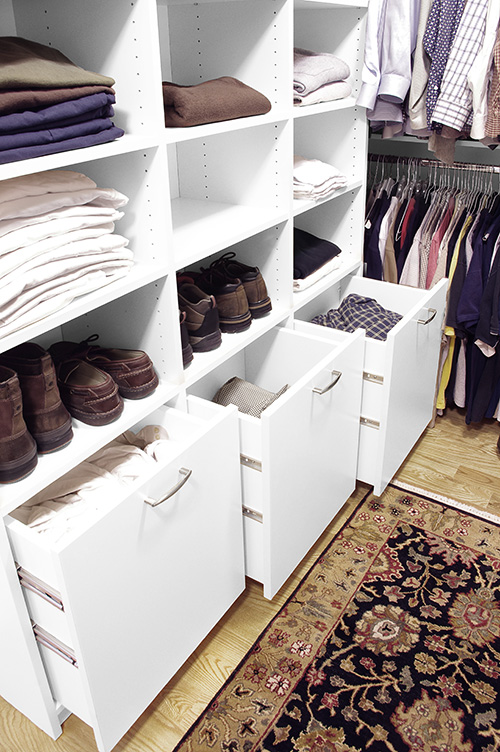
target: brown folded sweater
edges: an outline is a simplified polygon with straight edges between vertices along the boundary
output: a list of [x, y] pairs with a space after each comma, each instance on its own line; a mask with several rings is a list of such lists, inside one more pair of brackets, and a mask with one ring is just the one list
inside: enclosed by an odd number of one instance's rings
[[191, 86], [183, 86], [168, 82], [163, 82], [163, 95], [165, 115], [165, 126], [170, 127], [185, 127], [268, 113], [271, 108], [271, 103], [264, 95], [235, 78], [229, 77], [222, 77]]

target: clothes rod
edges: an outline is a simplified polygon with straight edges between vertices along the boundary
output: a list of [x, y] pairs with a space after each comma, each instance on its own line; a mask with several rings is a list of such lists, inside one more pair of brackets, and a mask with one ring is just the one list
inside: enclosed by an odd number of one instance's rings
[[373, 154], [369, 153], [368, 157], [369, 161], [378, 163], [403, 164], [418, 166], [438, 168], [444, 170], [464, 170], [462, 171], [484, 172], [490, 174], [500, 174], [500, 166], [457, 162], [451, 164], [447, 164], [440, 161], [426, 158], [387, 155]]

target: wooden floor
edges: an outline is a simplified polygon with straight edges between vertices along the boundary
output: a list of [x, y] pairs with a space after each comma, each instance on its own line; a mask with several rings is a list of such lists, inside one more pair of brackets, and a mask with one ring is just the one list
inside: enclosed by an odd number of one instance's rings
[[[245, 591], [219, 624], [115, 748], [115, 752], [169, 752], [202, 711], [228, 675], [251, 646], [262, 630], [278, 610], [294, 587], [346, 518], [369, 487], [360, 485], [339, 514], [273, 601], [263, 599], [261, 586], [249, 580]], [[484, 422], [479, 426], [466, 426], [462, 410], [448, 410], [445, 416], [437, 419], [434, 428], [428, 428], [409, 457], [397, 474], [395, 479], [459, 501], [500, 517], [500, 455], [497, 449], [500, 424], [493, 420]], [[47, 736], [0, 698], [0, 752], [96, 752], [92, 730], [72, 715], [65, 723], [63, 735], [55, 742]]]

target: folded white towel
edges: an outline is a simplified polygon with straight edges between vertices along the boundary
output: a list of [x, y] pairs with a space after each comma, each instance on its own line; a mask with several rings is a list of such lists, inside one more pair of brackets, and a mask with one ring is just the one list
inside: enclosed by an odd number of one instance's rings
[[3, 180], [0, 184], [0, 202], [10, 201], [23, 198], [43, 195], [47, 193], [55, 193], [70, 192], [86, 188], [95, 188], [97, 183], [81, 173], [69, 170], [51, 170]]
[[46, 193], [42, 195], [18, 198], [0, 203], [0, 220], [17, 217], [43, 215], [48, 212], [64, 207], [87, 204], [110, 207], [117, 209], [123, 206], [128, 202], [128, 198], [113, 188], [84, 188], [84, 189], [59, 193]]
[[347, 183], [347, 178], [338, 169], [331, 165], [316, 159], [307, 159], [299, 155], [294, 155], [293, 180], [293, 194], [295, 198], [321, 198], [340, 188], [344, 187]]

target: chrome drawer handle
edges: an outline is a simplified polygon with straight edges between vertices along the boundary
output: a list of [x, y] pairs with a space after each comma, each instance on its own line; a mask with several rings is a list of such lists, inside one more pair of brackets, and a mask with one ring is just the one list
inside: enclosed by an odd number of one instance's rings
[[157, 506], [170, 498], [177, 493], [188, 480], [192, 473], [192, 470], [181, 467], [179, 470], [179, 474], [183, 476], [178, 482], [178, 483], [169, 490], [165, 496], [157, 500], [149, 498], [144, 499], [145, 503], [153, 507]]
[[341, 372], [333, 370], [332, 373], [333, 379], [331, 383], [326, 387], [322, 389], [319, 387], [315, 387], [311, 390], [316, 394], [322, 395], [332, 389], [338, 382], [342, 374]]
[[437, 310], [432, 308], [428, 308], [430, 309], [427, 309], [429, 315], [427, 319], [419, 319], [418, 318], [417, 323], [424, 325], [426, 325], [430, 323], [434, 319], [437, 314]]

